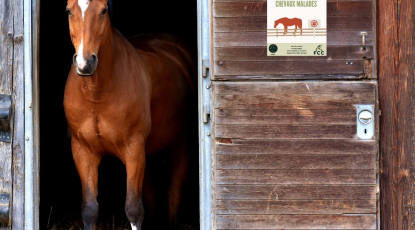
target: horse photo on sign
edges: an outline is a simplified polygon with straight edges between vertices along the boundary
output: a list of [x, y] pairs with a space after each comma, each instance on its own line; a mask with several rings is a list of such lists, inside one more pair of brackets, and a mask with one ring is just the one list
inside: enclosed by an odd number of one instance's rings
[[290, 26], [295, 26], [295, 30], [293, 34], [295, 35], [298, 27], [301, 31], [301, 34], [299, 35], [302, 35], [302, 20], [298, 18], [294, 18], [290, 19], [285, 17], [286, 18], [281, 18], [275, 21], [274, 28], [275, 28], [280, 24], [282, 24], [284, 26], [284, 30], [283, 34], [287, 34], [287, 27]]

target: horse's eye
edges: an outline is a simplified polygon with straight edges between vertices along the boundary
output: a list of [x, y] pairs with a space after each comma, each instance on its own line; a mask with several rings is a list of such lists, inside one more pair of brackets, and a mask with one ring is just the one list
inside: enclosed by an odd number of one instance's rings
[[105, 8], [101, 11], [101, 15], [105, 15], [107, 11], [107, 8]]
[[72, 11], [71, 10], [67, 8], [66, 11], [70, 17], [71, 15], [72, 17]]

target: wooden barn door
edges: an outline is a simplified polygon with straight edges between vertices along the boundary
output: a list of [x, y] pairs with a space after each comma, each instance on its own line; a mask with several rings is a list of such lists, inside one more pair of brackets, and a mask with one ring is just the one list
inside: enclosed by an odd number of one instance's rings
[[370, 82], [231, 82], [215, 82], [213, 86], [214, 98], [214, 159], [215, 223], [216, 229], [376, 229], [377, 197], [377, 143], [376, 139], [366, 140], [359, 140], [357, 136], [357, 103], [376, 107], [376, 82]]
[[[23, 0], [0, 0], [0, 95], [0, 135], [0, 221], [0, 229], [24, 229], [24, 150], [25, 146], [24, 135], [24, 93], [23, 36]], [[8, 105], [7, 101], [11, 102]]]
[[37, 32], [38, 24], [37, 9], [39, 1], [35, 0], [0, 0], [0, 131], [0, 229], [11, 229], [15, 230], [28, 229], [38, 229], [38, 186], [38, 121], [37, 102], [38, 98], [37, 89]]
[[[248, 1], [238, 0], [211, 0], [211, 104], [210, 108], [212, 148], [211, 156], [212, 170], [212, 229], [379, 229], [378, 138], [378, 109], [377, 94], [375, 18], [376, 14], [376, 0], [327, 0], [328, 29], [327, 36], [327, 57], [266, 57], [266, 19], [267, 5], [265, 0]], [[371, 110], [373, 130], [362, 129], [359, 115], [364, 110]], [[373, 132], [371, 138], [361, 138], [369, 132]]]

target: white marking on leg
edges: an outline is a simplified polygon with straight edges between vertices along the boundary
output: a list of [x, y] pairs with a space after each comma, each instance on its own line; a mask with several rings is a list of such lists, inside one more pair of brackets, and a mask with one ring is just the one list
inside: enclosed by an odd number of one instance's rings
[[87, 9], [89, 5], [90, 0], [78, 0], [78, 4], [80, 7], [81, 8], [83, 21], [84, 21], [84, 16]]
[[132, 230], [137, 230], [137, 227], [133, 224], [131, 223]]
[[78, 66], [78, 68], [82, 69], [84, 68], [86, 64], [86, 60], [84, 59], [83, 52], [83, 39], [82, 39], [79, 47], [76, 59]]

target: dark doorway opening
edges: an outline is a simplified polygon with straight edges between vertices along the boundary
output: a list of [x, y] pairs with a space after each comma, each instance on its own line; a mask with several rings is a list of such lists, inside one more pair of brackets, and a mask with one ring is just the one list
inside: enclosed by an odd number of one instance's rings
[[[40, 61], [39, 75], [40, 96], [40, 229], [83, 229], [80, 213], [82, 197], [80, 181], [72, 157], [70, 142], [63, 106], [63, 94], [66, 81], [72, 61], [74, 49], [70, 39], [65, 1], [41, 1], [40, 14]], [[113, 0], [113, 25], [126, 37], [144, 33], [164, 33], [176, 35], [186, 42], [193, 51], [196, 61], [197, 47], [197, 1], [192, 0], [172, 1], [139, 1]], [[98, 200], [100, 207], [98, 226], [102, 229], [129, 229], [130, 225], [124, 214], [125, 190], [125, 167], [117, 158], [109, 157], [104, 157], [99, 169], [99, 187]], [[179, 229], [199, 229], [198, 155], [197, 136], [189, 175], [185, 185], [181, 210], [179, 216]], [[156, 176], [160, 184], [156, 185], [161, 191], [167, 189], [169, 180], [169, 166], [170, 160], [168, 150], [152, 156], [151, 163], [162, 169]], [[197, 122], [195, 126], [197, 132]]]

